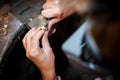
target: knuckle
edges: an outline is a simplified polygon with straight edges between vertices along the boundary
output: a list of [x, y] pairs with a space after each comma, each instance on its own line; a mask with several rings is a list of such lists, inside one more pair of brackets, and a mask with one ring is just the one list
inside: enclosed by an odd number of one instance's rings
[[52, 49], [53, 48], [48, 48], [47, 51], [51, 53], [53, 52]]
[[33, 37], [29, 35], [28, 37], [27, 35], [27, 40], [31, 40], [32, 38]]
[[32, 58], [34, 58], [38, 56], [39, 55], [39, 51], [34, 49], [31, 49], [30, 54], [29, 52], [29, 57]]
[[26, 57], [30, 59], [31, 59], [35, 57], [33, 53], [29, 52], [27, 54], [26, 52]]

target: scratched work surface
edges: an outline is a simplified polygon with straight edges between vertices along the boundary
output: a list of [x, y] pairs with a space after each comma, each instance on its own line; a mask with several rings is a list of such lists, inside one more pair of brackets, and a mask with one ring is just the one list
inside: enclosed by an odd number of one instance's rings
[[11, 8], [10, 12], [14, 14], [13, 15], [17, 17], [22, 23], [26, 23], [30, 20], [29, 19], [37, 17], [40, 13], [42, 8], [42, 4], [44, 3], [44, 0], [37, 0], [39, 1], [35, 0], [19, 0], [18, 2], [14, 4], [15, 5]]
[[4, 56], [5, 58], [6, 53], [10, 50], [9, 47], [12, 47], [13, 44], [12, 44], [14, 36], [16, 35], [17, 31], [19, 31], [20, 26], [21, 28], [22, 23], [11, 14], [12, 13], [7, 12], [8, 6], [9, 5], [4, 6], [0, 11], [0, 63], [3, 58]]

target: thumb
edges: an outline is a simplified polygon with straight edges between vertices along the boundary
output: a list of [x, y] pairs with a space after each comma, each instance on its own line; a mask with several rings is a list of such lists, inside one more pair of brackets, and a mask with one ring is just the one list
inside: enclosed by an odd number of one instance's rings
[[57, 17], [61, 14], [60, 13], [57, 9], [46, 9], [41, 12], [43, 16], [47, 18], [52, 18]]

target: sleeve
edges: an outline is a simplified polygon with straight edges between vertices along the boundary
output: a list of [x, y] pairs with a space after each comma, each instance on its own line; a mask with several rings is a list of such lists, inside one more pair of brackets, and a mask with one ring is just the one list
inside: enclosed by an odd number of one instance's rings
[[61, 80], [61, 77], [59, 76], [57, 76], [57, 80]]

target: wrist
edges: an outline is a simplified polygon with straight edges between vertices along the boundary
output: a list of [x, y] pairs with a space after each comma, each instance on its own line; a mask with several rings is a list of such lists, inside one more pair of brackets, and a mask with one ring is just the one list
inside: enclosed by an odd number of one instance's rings
[[43, 80], [57, 80], [57, 78], [56, 74], [54, 70], [50, 70], [52, 71], [41, 72]]

